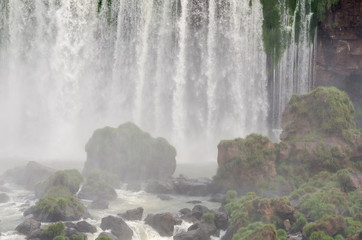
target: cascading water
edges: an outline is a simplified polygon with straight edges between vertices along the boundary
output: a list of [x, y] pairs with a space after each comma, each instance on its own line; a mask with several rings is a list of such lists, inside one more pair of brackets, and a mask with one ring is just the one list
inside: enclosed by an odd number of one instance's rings
[[[195, 1], [187, 0], [112, 0], [63, 0], [57, 1], [29, 0], [0, 0], [0, 31], [0, 106], [2, 114], [0, 121], [1, 156], [18, 155], [56, 157], [78, 157], [83, 151], [83, 146], [94, 129], [107, 125], [116, 126], [125, 121], [133, 121], [152, 134], [167, 137], [183, 153], [197, 154], [190, 148], [195, 147], [205, 158], [205, 151], [210, 152], [220, 139], [238, 137], [253, 132], [266, 133], [268, 108], [266, 65], [266, 57], [263, 50], [262, 31], [263, 14], [261, 4], [255, 0], [251, 6], [248, 1], [226, 0]], [[197, 143], [203, 143], [203, 149]]]
[[315, 40], [311, 34], [311, 20], [312, 16], [311, 5], [311, 0], [296, 0], [296, 5], [293, 12], [287, 12], [289, 11], [286, 0], [282, 0], [280, 3], [281, 15], [281, 23], [283, 31], [287, 33], [285, 37], [288, 39], [283, 39], [287, 44], [280, 61], [274, 68], [271, 78], [272, 86], [272, 101], [271, 105], [272, 121], [271, 126], [278, 138], [281, 131], [281, 115], [290, 98], [294, 93], [303, 94], [307, 92], [313, 88], [313, 74], [314, 56], [315, 52], [314, 45]]

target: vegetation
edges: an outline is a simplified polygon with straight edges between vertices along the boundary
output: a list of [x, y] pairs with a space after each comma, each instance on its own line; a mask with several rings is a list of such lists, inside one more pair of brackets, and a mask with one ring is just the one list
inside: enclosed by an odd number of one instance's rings
[[49, 225], [48, 227], [43, 230], [51, 239], [57, 237], [55, 236], [63, 235], [65, 230], [65, 226], [63, 222], [60, 222]]
[[113, 240], [113, 239], [106, 236], [99, 236], [101, 237], [97, 237], [96, 240]]
[[36, 188], [36, 193], [37, 197], [52, 196], [55, 194], [62, 196], [67, 195], [70, 191], [70, 194], [74, 194], [79, 191], [80, 185], [83, 181], [83, 177], [78, 170], [64, 170], [62, 171], [57, 171], [52, 175], [42, 182], [38, 183], [35, 188]]
[[269, 239], [274, 239], [270, 237], [277, 235], [276, 234], [275, 229], [273, 225], [263, 224], [259, 222], [254, 223], [248, 225], [248, 226], [240, 228], [237, 233], [233, 236], [232, 240], [246, 240], [246, 239], [250, 240]]
[[208, 213], [204, 213], [202, 217], [202, 218], [205, 222], [210, 224], [214, 224], [214, 221], [215, 217], [214, 213], [210, 212], [206, 212]]
[[113, 200], [117, 198], [117, 194], [114, 188], [118, 185], [119, 181], [117, 176], [111, 174], [103, 171], [93, 171], [87, 178], [86, 182], [81, 191], [79, 195], [79, 196], [83, 196], [86, 198], [96, 199], [97, 198], [101, 198], [109, 200]]
[[261, 168], [261, 167], [269, 162], [273, 163], [276, 157], [275, 150], [276, 150], [274, 146], [268, 138], [257, 134], [252, 134], [243, 139], [239, 138], [234, 140], [221, 141], [218, 147], [227, 150], [230, 146], [238, 151], [233, 151], [234, 155], [225, 163], [220, 165], [214, 180], [225, 186], [232, 188], [238, 188], [242, 183], [247, 181], [247, 184], [259, 184], [261, 179], [270, 180], [271, 176], [269, 176], [267, 167]]

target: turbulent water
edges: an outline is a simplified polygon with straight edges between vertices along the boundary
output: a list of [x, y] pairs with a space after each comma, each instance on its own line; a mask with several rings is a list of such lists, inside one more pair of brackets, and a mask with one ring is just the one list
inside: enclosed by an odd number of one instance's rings
[[[154, 213], [167, 212], [176, 213], [181, 209], [186, 207], [193, 208], [192, 204], [187, 203], [187, 201], [198, 199], [201, 200], [203, 205], [211, 209], [217, 209], [220, 205], [216, 203], [207, 202], [206, 198], [179, 196], [172, 196], [173, 200], [165, 201], [160, 200], [156, 195], [143, 192], [145, 191], [131, 192], [126, 190], [118, 189], [117, 192], [118, 198], [110, 203], [109, 209], [105, 210], [90, 210], [93, 219], [87, 219], [88, 222], [96, 226], [98, 231], [94, 234], [87, 234], [88, 240], [94, 240], [102, 231], [100, 227], [101, 218], [111, 215], [115, 215], [122, 212], [142, 206], [145, 210], [144, 217], [150, 213]], [[0, 237], [1, 240], [25, 240], [25, 236], [19, 234], [13, 229], [24, 220], [23, 213], [24, 209], [28, 208], [35, 203], [35, 197], [33, 193], [22, 189], [17, 186], [5, 184], [5, 188], [12, 190], [5, 190], [12, 200], [8, 203], [0, 204], [0, 232], [2, 233]], [[133, 230], [133, 240], [172, 240], [172, 237], [162, 237], [151, 227], [143, 222], [145, 221], [127, 221], [127, 225]], [[183, 222], [181, 223], [183, 224], [175, 226], [174, 234], [187, 230], [191, 225], [191, 223]], [[83, 203], [88, 206], [91, 202], [85, 201]], [[216, 240], [220, 238], [212, 237], [212, 240]]]

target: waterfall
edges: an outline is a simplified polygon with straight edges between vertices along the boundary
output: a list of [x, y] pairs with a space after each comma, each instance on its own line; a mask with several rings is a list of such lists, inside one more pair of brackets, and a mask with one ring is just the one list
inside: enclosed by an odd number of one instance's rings
[[[168, 139], [175, 145], [184, 161], [209, 157], [212, 162], [216, 155], [216, 146], [220, 139], [242, 137], [252, 132], [268, 134], [267, 120], [269, 111], [267, 65], [262, 36], [263, 13], [260, 1], [218, 0], [199, 1], [183, 0], [97, 0], [66, 0], [54, 1], [32, 0], [0, 0], [0, 109], [2, 113], [0, 120], [0, 156], [14, 155], [76, 158], [83, 157], [84, 144], [95, 129], [107, 125], [116, 126], [125, 121], [133, 121], [145, 130]], [[278, 113], [272, 119], [280, 119], [280, 112], [292, 92], [303, 92], [308, 90], [306, 79], [310, 77], [311, 51], [307, 41], [309, 37], [307, 28], [302, 25], [298, 44], [291, 41], [275, 71], [275, 98], [271, 106]], [[300, 2], [302, 22], [308, 18], [307, 11], [302, 13], [304, 3]], [[284, 18], [285, 24], [290, 26], [289, 19]]]
[[280, 4], [282, 29], [287, 33], [287, 38], [283, 40], [288, 43], [279, 63], [273, 68], [272, 85], [272, 101], [271, 105], [272, 119], [272, 128], [277, 134], [278, 138], [279, 136], [281, 125], [281, 115], [292, 94], [304, 94], [313, 88], [313, 84], [314, 46], [315, 39], [312, 39], [310, 27], [312, 14], [311, 9], [311, 0], [297, 0], [295, 9], [292, 14], [288, 13], [287, 2], [286, 0], [282, 0]]

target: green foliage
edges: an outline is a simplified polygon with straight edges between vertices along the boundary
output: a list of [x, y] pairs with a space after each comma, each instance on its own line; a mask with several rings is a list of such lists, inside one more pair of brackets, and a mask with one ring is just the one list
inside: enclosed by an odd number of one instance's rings
[[117, 194], [114, 188], [118, 185], [119, 181], [117, 177], [107, 172], [101, 171], [94, 171], [88, 176], [85, 184], [82, 189], [82, 192], [88, 192], [86, 193], [93, 195], [95, 199], [96, 198], [100, 196], [105, 199], [109, 200], [113, 200], [117, 198]]
[[96, 240], [113, 240], [113, 239], [106, 236], [99, 236], [101, 237], [97, 237]]
[[344, 230], [344, 234], [342, 234], [346, 237], [352, 237], [352, 236], [361, 232], [362, 232], [362, 221], [353, 219], [354, 218], [346, 218], [346, 226]]
[[53, 240], [69, 240], [69, 238], [68, 237], [59, 235], [60, 236], [56, 236]]
[[228, 190], [226, 193], [225, 199], [226, 203], [229, 203], [237, 198], [237, 192], [234, 190]]
[[81, 234], [74, 234], [72, 235], [70, 240], [84, 240], [84, 236]]
[[316, 220], [323, 218], [325, 215], [329, 215], [333, 214], [337, 211], [341, 212], [345, 211], [347, 207], [345, 201], [346, 199], [343, 193], [338, 189], [334, 188], [329, 190], [325, 191], [318, 192], [306, 195], [301, 198], [300, 211], [307, 216], [312, 218]]
[[208, 213], [204, 213], [202, 217], [202, 218], [205, 222], [210, 224], [214, 224], [214, 221], [215, 217], [214, 213], [210, 212], [206, 212]]
[[35, 206], [32, 207], [33, 212], [36, 213], [42, 213], [55, 214], [55, 211], [65, 210], [67, 207], [78, 210], [78, 211], [83, 212], [85, 211], [84, 207], [75, 197], [71, 196], [67, 198], [54, 198], [50, 197], [41, 199], [36, 202]]
[[306, 224], [307, 224], [307, 221], [303, 214], [299, 214], [296, 222], [292, 225], [291, 230], [291, 232], [301, 232]]
[[273, 239], [269, 236], [275, 236], [276, 234], [275, 230], [273, 225], [266, 225], [259, 222], [254, 223], [248, 225], [248, 226], [240, 228], [237, 233], [233, 236], [232, 240], [250, 240], [269, 239]]
[[262, 176], [267, 177], [268, 175], [269, 169], [259, 167], [266, 164], [266, 163], [275, 161], [276, 155], [275, 153], [276, 149], [269, 139], [267, 137], [257, 134], [252, 134], [243, 139], [239, 138], [232, 140], [221, 141], [217, 147], [227, 149], [230, 147], [235, 148], [239, 151], [234, 151], [234, 155], [229, 158], [225, 164], [220, 164], [216, 175], [214, 179], [217, 182], [229, 188], [239, 188], [244, 181], [241, 177], [245, 177], [251, 182], [255, 183], [256, 186], [260, 183], [252, 180], [256, 180]]
[[278, 0], [260, 0], [263, 7], [263, 13], [264, 19], [262, 29], [263, 27], [263, 33], [264, 49], [267, 55], [270, 57], [272, 64], [276, 66], [279, 61], [281, 57], [282, 53], [284, 47], [282, 41], [282, 32], [280, 20], [280, 11], [278, 5]]
[[[299, 134], [307, 135], [312, 134], [318, 138], [322, 138], [326, 136], [337, 136], [347, 141], [350, 141], [351, 130], [355, 129], [354, 114], [354, 108], [348, 96], [345, 92], [341, 91], [334, 87], [318, 87], [307, 94], [301, 95], [293, 95], [289, 103], [289, 109], [295, 116], [294, 121], [290, 122], [291, 123], [284, 128], [290, 132], [308, 124], [306, 130], [303, 132], [299, 132]], [[303, 136], [290, 135], [287, 140], [293, 140], [293, 137], [298, 139]]]
[[46, 234], [51, 238], [53, 238], [60, 235], [63, 235], [65, 230], [65, 226], [63, 222], [59, 222], [50, 225], [42, 231]]
[[333, 240], [333, 237], [330, 236], [325, 234], [325, 232], [321, 231], [317, 231], [319, 232], [313, 232], [310, 237], [310, 240]]
[[[311, 237], [314, 232], [324, 231], [324, 230], [329, 228], [332, 227], [333, 229], [338, 231], [342, 230], [345, 226], [346, 221], [342, 216], [326, 215], [321, 219], [316, 222], [308, 223], [303, 229], [303, 235]], [[321, 235], [317, 234], [316, 237]]]
[[58, 171], [48, 177], [45, 181], [41, 182], [36, 185], [36, 193], [37, 197], [68, 197], [69, 193], [74, 195], [78, 191], [82, 182], [83, 182], [83, 178], [79, 171], [74, 169], [68, 170]]
[[335, 240], [345, 240], [345, 238], [341, 235], [339, 234], [335, 236], [334, 239]]
[[277, 236], [279, 240], [282, 238], [286, 238], [287, 234], [285, 230], [283, 229], [278, 229], [277, 232]]

